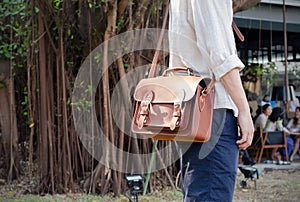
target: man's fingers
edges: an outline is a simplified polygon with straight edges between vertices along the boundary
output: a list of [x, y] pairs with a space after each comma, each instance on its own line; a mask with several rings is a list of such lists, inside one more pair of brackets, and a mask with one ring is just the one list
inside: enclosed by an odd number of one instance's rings
[[248, 148], [251, 144], [247, 141], [248, 142], [246, 142], [239, 144], [238, 145], [239, 149], [240, 149], [244, 150]]
[[251, 145], [254, 133], [254, 128], [253, 123], [251, 117], [252, 116], [248, 113], [244, 114], [240, 113], [238, 117], [238, 121], [240, 129], [241, 139], [236, 142], [237, 143], [239, 148], [241, 149], [245, 149]]
[[238, 145], [239, 149], [245, 149], [251, 145], [252, 141], [252, 135], [242, 135], [242, 138], [236, 142]]

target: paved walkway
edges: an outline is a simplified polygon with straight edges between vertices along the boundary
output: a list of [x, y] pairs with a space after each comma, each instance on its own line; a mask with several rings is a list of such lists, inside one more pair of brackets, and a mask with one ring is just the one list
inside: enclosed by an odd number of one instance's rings
[[299, 170], [300, 172], [300, 163], [299, 161], [297, 162], [291, 162], [291, 164], [289, 165], [283, 165], [271, 164], [263, 163], [263, 162], [259, 164], [254, 165], [253, 167], [254, 167], [262, 171], [266, 171], [279, 170]]

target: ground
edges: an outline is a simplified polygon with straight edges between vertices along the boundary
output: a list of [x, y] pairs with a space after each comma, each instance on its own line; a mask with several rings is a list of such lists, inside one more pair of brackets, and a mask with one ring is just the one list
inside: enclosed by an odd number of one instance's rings
[[248, 188], [241, 188], [239, 185], [241, 180], [245, 179], [244, 175], [240, 172], [238, 172], [236, 189], [235, 190], [234, 201], [289, 201], [287, 202], [299, 201], [300, 195], [300, 163], [293, 163], [290, 165], [283, 165], [265, 164], [264, 163], [254, 166], [259, 169], [261, 173], [256, 181], [256, 190], [255, 187], [255, 183], [249, 179], [247, 180]]
[[[238, 170], [236, 186], [234, 196], [234, 202], [251, 202], [288, 201], [286, 202], [300, 201], [300, 162], [289, 165], [260, 164], [253, 166], [261, 172], [258, 179], [256, 179], [256, 190], [255, 187], [255, 180], [248, 179], [240, 170]], [[4, 180], [0, 180], [0, 201], [11, 202], [19, 201], [24, 202], [38, 201], [45, 202], [55, 201], [60, 202], [71, 202], [76, 201], [85, 202], [105, 202], [110, 201], [125, 202], [129, 201], [125, 196], [115, 197], [108, 195], [104, 197], [82, 194], [72, 194], [72, 193], [61, 195], [47, 195], [43, 196], [24, 194], [27, 186], [23, 180], [6, 185]], [[164, 190], [166, 191], [153, 192], [144, 196], [139, 196], [139, 201], [143, 202], [144, 201], [150, 202], [155, 201], [169, 201], [167, 202], [176, 201], [181, 201], [181, 195], [180, 190], [175, 191], [171, 190]], [[247, 187], [243, 188], [240, 186], [240, 182], [247, 179]]]

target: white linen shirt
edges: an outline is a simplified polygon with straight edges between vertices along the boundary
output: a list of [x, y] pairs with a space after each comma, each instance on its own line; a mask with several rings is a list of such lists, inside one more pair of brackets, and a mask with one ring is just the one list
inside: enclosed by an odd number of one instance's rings
[[234, 68], [242, 69], [244, 65], [238, 57], [236, 52], [236, 48], [234, 36], [232, 28], [233, 13], [232, 6], [232, 0], [171, 0], [170, 7], [169, 28], [170, 68], [183, 66], [192, 68], [202, 76], [212, 78], [213, 75], [216, 81], [215, 86], [215, 93], [214, 108], [225, 108], [233, 110], [236, 117], [238, 114], [238, 110], [220, 80], [221, 77]]

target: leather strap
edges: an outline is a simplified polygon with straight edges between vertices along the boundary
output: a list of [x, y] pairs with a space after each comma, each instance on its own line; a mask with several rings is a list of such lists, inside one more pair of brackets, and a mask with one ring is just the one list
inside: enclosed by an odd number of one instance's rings
[[154, 95], [153, 91], [149, 91], [151, 92], [146, 93], [142, 101], [141, 100], [140, 111], [138, 121], [138, 128], [141, 129], [143, 128], [144, 124], [146, 121], [146, 117], [149, 115], [150, 105]]
[[181, 118], [181, 104], [177, 103], [178, 104], [174, 104], [174, 108], [173, 115], [170, 125], [170, 130], [174, 130], [179, 123]]
[[215, 78], [213, 77], [210, 82], [208, 86], [202, 90], [201, 95], [201, 96], [204, 95], [206, 96], [211, 90], [214, 86], [215, 82]]
[[242, 34], [234, 21], [232, 21], [232, 26], [235, 32], [239, 38], [242, 42], [244, 41], [244, 37], [243, 34]]
[[205, 106], [205, 99], [207, 95], [211, 90], [214, 86], [215, 82], [215, 78], [213, 77], [210, 82], [209, 85], [200, 92], [200, 96], [199, 101], [200, 101], [199, 106], [199, 110], [200, 112], [203, 111], [203, 110]]
[[185, 93], [183, 90], [177, 95], [178, 97], [178, 99], [175, 103], [174, 101], [173, 117], [170, 124], [170, 130], [174, 130], [176, 127], [177, 126], [179, 125], [181, 118], [182, 112], [181, 114], [182, 107], [182, 103], [184, 99], [185, 95]]
[[152, 63], [149, 73], [148, 79], [149, 78], [150, 78], [154, 77], [156, 66], [158, 59], [159, 53], [159, 49], [162, 43], [164, 32], [166, 27], [167, 21], [169, 10], [169, 0], [167, 6], [167, 8], [166, 9], [164, 18], [162, 28], [159, 39], [155, 53]]

